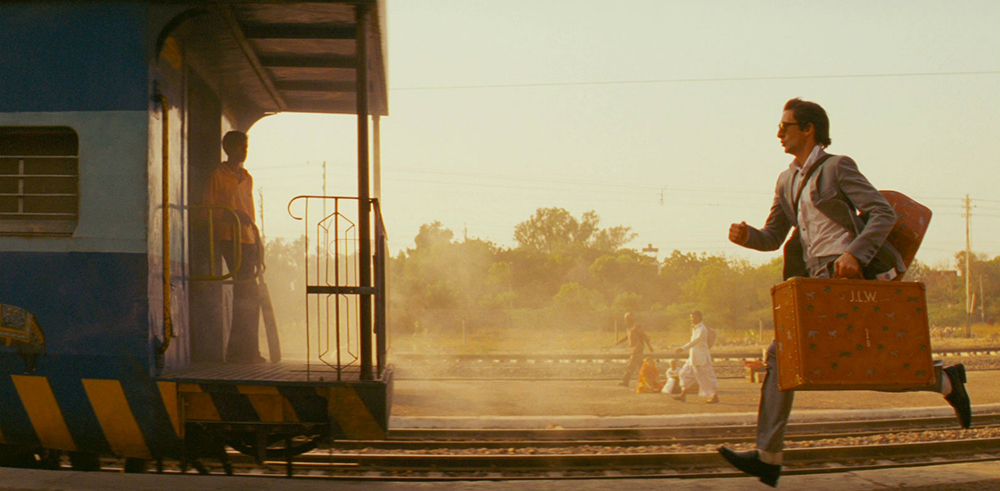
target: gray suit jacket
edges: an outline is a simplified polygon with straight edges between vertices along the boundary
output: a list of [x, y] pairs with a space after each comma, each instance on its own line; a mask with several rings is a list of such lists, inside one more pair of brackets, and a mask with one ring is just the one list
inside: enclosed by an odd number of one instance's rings
[[[818, 210], [835, 222], [852, 232], [854, 238], [846, 251], [858, 259], [867, 278], [894, 267], [900, 275], [906, 270], [900, 255], [885, 241], [896, 222], [896, 213], [885, 199], [858, 170], [854, 161], [847, 156], [831, 156], [809, 179], [817, 181], [811, 197]], [[749, 237], [744, 246], [761, 251], [771, 251], [780, 247], [791, 228], [797, 226], [797, 214], [793, 205], [796, 192], [792, 185], [794, 171], [790, 167], [779, 176], [770, 213], [762, 230], [749, 227]], [[804, 276], [805, 269], [800, 244], [789, 244], [785, 249], [786, 276]], [[793, 240], [798, 240], [795, 233]]]

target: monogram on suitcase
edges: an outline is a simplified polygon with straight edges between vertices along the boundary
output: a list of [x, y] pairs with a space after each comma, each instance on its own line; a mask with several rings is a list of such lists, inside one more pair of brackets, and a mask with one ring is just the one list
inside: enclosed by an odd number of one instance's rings
[[811, 278], [794, 278], [772, 287], [772, 296], [778, 364], [779, 386], [782, 390], [903, 390], [928, 386], [935, 382], [926, 307], [925, 290], [923, 283]]

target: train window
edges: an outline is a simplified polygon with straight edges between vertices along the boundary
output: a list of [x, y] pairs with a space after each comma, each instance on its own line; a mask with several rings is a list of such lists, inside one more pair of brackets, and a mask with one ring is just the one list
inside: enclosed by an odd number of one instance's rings
[[75, 130], [65, 127], [0, 127], [0, 235], [72, 235], [77, 223], [79, 203], [78, 180], [79, 140]]

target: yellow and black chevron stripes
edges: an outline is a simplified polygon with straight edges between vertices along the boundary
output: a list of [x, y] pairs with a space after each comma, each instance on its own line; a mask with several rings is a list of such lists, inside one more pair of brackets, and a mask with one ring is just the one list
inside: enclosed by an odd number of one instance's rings
[[377, 421], [354, 389], [348, 386], [334, 386], [328, 388], [328, 410], [331, 418], [339, 424], [347, 439], [355, 440], [378, 439], [386, 438], [386, 431]]
[[[149, 458], [153, 456], [120, 381], [113, 379], [80, 379], [86, 399], [85, 404], [89, 404], [102, 435], [78, 435], [86, 441], [99, 441], [102, 436], [114, 454], [128, 457]], [[75, 440], [68, 421], [74, 421], [64, 411], [66, 401], [61, 405], [46, 376], [10, 375], [11, 379], [39, 443], [45, 448], [69, 451], [88, 450]], [[76, 421], [81, 419], [77, 414]], [[78, 428], [73, 431], [84, 431]]]
[[11, 375], [12, 380], [41, 444], [46, 448], [70, 451], [76, 451], [77, 447], [67, 426], [65, 419], [47, 378], [37, 376]]
[[285, 397], [280, 394], [277, 387], [271, 386], [238, 386], [239, 393], [244, 395], [251, 404], [262, 422], [298, 422], [300, 421], [291, 404]]
[[182, 402], [184, 420], [216, 421], [223, 422], [251, 422], [288, 423], [300, 421], [290, 402], [273, 386], [235, 385], [180, 383], [178, 387], [179, 396]]
[[176, 435], [182, 435], [182, 428], [180, 422], [180, 408], [177, 393], [177, 383], [173, 382], [158, 381], [157, 385], [166, 410], [170, 419], [173, 428]]
[[222, 419], [218, 411], [209, 394], [202, 391], [199, 384], [189, 383], [176, 383], [180, 409], [181, 421], [195, 420], [208, 421], [221, 421]]
[[186, 421], [198, 421], [228, 423], [315, 424], [329, 425], [331, 436], [338, 439], [377, 439], [386, 437], [387, 415], [385, 404], [387, 385], [364, 387], [347, 384], [330, 386], [233, 384], [225, 382], [195, 383], [161, 380], [143, 386], [141, 382], [125, 386], [121, 380], [110, 378], [57, 379], [33, 375], [10, 375], [6, 396], [19, 398], [20, 408], [0, 416], [8, 431], [0, 434], [0, 443], [40, 445], [46, 448], [67, 451], [109, 451], [121, 457], [150, 458], [176, 451], [183, 435]]
[[335, 427], [339, 437], [349, 439], [376, 439], [385, 437], [386, 430], [352, 386], [302, 387], [281, 387], [261, 385], [244, 385], [177, 383], [177, 390], [182, 412], [182, 421], [291, 423], [330, 421]]
[[114, 454], [143, 458], [152, 458], [149, 448], [127, 401], [120, 382], [116, 380], [83, 379], [82, 382], [95, 413], [106, 438]]

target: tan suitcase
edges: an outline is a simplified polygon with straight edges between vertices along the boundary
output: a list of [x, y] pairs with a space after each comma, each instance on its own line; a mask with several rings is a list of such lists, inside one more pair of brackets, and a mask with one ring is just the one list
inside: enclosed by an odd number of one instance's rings
[[782, 390], [903, 390], [929, 386], [935, 382], [926, 307], [925, 288], [923, 283], [833, 279], [794, 278], [772, 287], [772, 296], [778, 364], [779, 386]]

